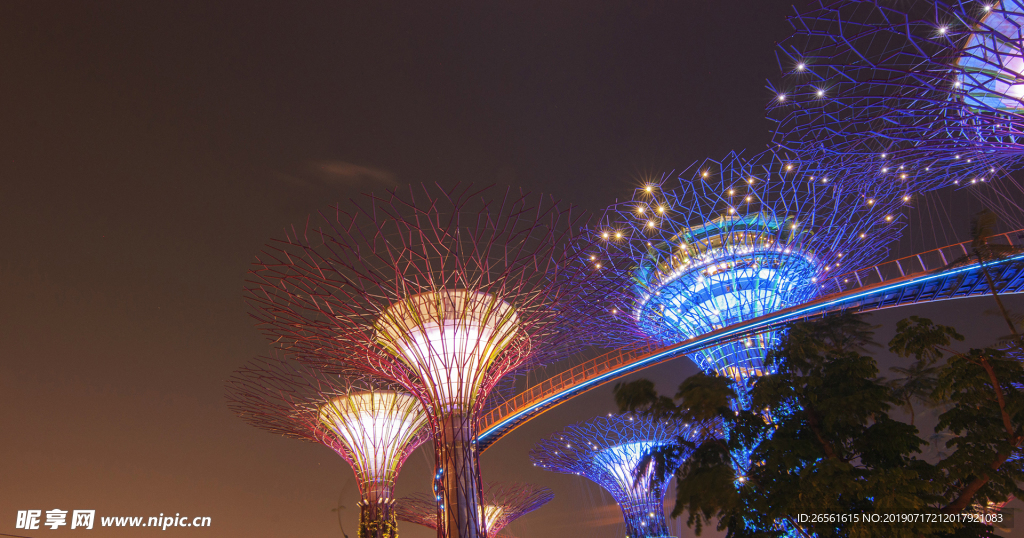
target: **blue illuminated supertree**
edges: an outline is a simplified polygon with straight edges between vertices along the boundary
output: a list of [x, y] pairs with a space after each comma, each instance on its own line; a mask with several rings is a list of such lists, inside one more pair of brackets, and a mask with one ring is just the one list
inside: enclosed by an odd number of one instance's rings
[[886, 182], [900, 176], [912, 184], [911, 191], [917, 193], [944, 186], [966, 186], [989, 182], [996, 174], [1019, 165], [1024, 154], [1021, 112], [1024, 108], [1024, 59], [1021, 30], [1024, 23], [1024, 0], [882, 2], [878, 0], [824, 0], [789, 19], [795, 31], [778, 49], [782, 80], [769, 84], [776, 97], [769, 106], [769, 118], [777, 122], [774, 143], [806, 160], [827, 161], [832, 168], [860, 168], [862, 181]]
[[663, 470], [650, 459], [644, 459], [654, 451], [670, 447], [677, 449], [675, 464], [681, 463], [686, 455], [680, 444], [680, 439], [690, 437], [689, 426], [674, 422], [624, 415], [597, 418], [571, 426], [543, 440], [531, 451], [530, 456], [534, 464], [550, 471], [583, 476], [603, 487], [614, 499], [622, 511], [628, 538], [669, 536], [664, 514], [664, 497], [669, 480], [676, 465], [666, 465]]
[[[633, 199], [610, 206], [590, 232], [599, 239], [597, 246], [583, 254], [591, 276], [591, 300], [604, 306], [601, 318], [594, 323], [597, 342], [619, 347], [646, 340], [668, 346], [705, 333], [806, 302], [837, 289], [841, 284], [831, 276], [868, 266], [886, 257], [888, 244], [898, 237], [901, 226], [900, 208], [912, 199], [901, 182], [863, 184], [850, 177], [823, 175], [819, 169], [766, 152], [746, 160], [734, 152], [721, 161], [708, 160], [676, 177], [667, 176], [638, 188]], [[771, 331], [697, 351], [691, 358], [704, 372], [725, 375], [737, 382], [738, 407], [747, 408], [749, 380], [766, 373], [763, 360], [777, 335]]]

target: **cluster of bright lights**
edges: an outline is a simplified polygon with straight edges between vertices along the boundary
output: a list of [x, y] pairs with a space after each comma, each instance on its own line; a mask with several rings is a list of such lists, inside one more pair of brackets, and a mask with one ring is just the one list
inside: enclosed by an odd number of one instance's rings
[[[673, 446], [677, 438], [694, 435], [694, 429], [685, 424], [624, 415], [609, 415], [571, 426], [565, 430], [541, 441], [530, 454], [534, 465], [556, 472], [583, 476], [597, 483], [609, 492], [622, 510], [626, 525], [627, 537], [668, 536], [663, 509], [663, 500], [673, 465], [662, 475], [656, 474], [653, 462], [648, 462], [641, 468], [642, 460], [654, 450]], [[680, 463], [685, 455], [677, 453], [675, 461]]]

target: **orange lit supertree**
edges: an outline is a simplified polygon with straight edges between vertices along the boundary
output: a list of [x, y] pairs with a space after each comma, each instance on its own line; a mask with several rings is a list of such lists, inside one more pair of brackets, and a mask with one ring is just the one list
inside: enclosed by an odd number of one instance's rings
[[254, 360], [235, 372], [227, 385], [229, 407], [240, 417], [254, 426], [287, 437], [319, 443], [332, 449], [349, 463], [355, 474], [361, 497], [360, 502], [359, 538], [396, 538], [394, 484], [402, 465], [411, 452], [428, 439], [427, 418], [418, 400], [394, 383], [359, 372], [344, 374], [330, 373], [284, 360]]
[[351, 368], [392, 380], [423, 402], [434, 441], [440, 537], [484, 537], [476, 440], [478, 417], [488, 395], [504, 375], [555, 358], [569, 340], [580, 309], [569, 306], [576, 285], [563, 269], [582, 222], [576, 211], [542, 196], [462, 185], [446, 190], [431, 186], [407, 187], [341, 204], [310, 219], [304, 227], [267, 246], [255, 261], [247, 296], [260, 326], [277, 345], [300, 360], [329, 368]]
[[[553, 500], [554, 496], [550, 489], [530, 484], [510, 482], [495, 482], [486, 484], [483, 494], [483, 509], [486, 529], [490, 536], [512, 536], [508, 533], [502, 533], [503, 529], [513, 521]], [[397, 519], [437, 529], [436, 502], [434, 496], [423, 494], [415, 494], [410, 496], [401, 498], [396, 502]]]

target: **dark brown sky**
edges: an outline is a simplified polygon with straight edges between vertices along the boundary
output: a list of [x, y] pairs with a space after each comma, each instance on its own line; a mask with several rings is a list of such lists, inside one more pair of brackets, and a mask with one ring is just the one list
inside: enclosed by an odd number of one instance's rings
[[[175, 535], [233, 537], [340, 536], [330, 510], [343, 490], [346, 527], [354, 537], [355, 491], [348, 466], [327, 449], [268, 435], [235, 419], [224, 406], [223, 383], [235, 367], [269, 349], [247, 316], [241, 293], [247, 267], [262, 244], [310, 212], [363, 191], [419, 181], [505, 183], [541, 190], [592, 209], [630, 195], [635, 178], [745, 147], [755, 151], [767, 142], [764, 79], [775, 72], [772, 43], [785, 35], [787, 2], [773, 0], [628, 2], [415, 2], [368, 8], [377, 2], [4, 2], [0, 7], [0, 488], [0, 532], [47, 537], [54, 531], [15, 531], [17, 509], [96, 509], [99, 516], [177, 514], [212, 516], [212, 530], [174, 530]], [[541, 473], [530, 466], [525, 453], [537, 439], [569, 423], [611, 410], [610, 389], [604, 386], [518, 430], [483, 456], [484, 480], [528, 480], [554, 487], [558, 499], [514, 528], [522, 537], [621, 536], [618, 514], [600, 491], [577, 478]], [[429, 488], [430, 460], [414, 453], [398, 485], [402, 494]], [[696, 368], [679, 360], [651, 372], [667, 391]], [[947, 323], [989, 307], [978, 301], [937, 308]], [[155, 532], [96, 530], [88, 536], [142, 536]], [[403, 537], [431, 536], [430, 532], [404, 527]]]

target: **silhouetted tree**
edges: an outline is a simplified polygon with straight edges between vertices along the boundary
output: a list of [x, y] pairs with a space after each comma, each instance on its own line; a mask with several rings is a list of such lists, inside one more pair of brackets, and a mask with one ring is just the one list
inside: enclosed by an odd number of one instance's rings
[[[862, 519], [865, 514], [931, 514], [977, 512], [1019, 494], [1024, 475], [1019, 465], [1005, 464], [1020, 453], [1024, 432], [1024, 368], [1014, 355], [989, 348], [957, 352], [949, 344], [963, 338], [954, 330], [917, 317], [900, 322], [888, 347], [900, 357], [915, 359], [896, 385], [879, 378], [876, 360], [866, 352], [874, 346], [871, 327], [853, 315], [841, 315], [791, 325], [766, 359], [773, 373], [757, 379], [752, 389], [753, 410], [734, 411], [729, 402], [735, 396], [730, 379], [699, 374], [684, 381], [673, 398], [659, 395], [650, 381], [642, 380], [616, 386], [616, 401], [622, 410], [684, 420], [697, 425], [704, 434], [697, 442], [680, 442], [692, 455], [676, 469], [677, 497], [672, 516], [688, 512], [688, 524], [698, 532], [713, 520], [732, 537], [803, 535], [877, 537], [988, 536], [991, 529], [985, 525], [923, 521], [867, 523]], [[935, 431], [945, 433], [952, 453], [935, 462], [919, 456], [926, 443], [915, 426], [889, 416], [892, 407], [905, 406], [909, 397], [946, 406]], [[650, 456], [659, 465], [666, 465], [675, 446]], [[829, 514], [847, 519], [806, 519], [800, 515]], [[737, 454], [750, 454], [750, 463], [733, 461]]]

